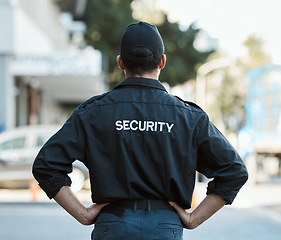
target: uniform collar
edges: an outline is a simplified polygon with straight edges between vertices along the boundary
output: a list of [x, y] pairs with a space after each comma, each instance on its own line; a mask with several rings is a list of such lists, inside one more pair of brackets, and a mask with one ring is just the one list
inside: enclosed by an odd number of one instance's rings
[[142, 86], [146, 87], [155, 88], [164, 91], [168, 92], [167, 91], [163, 85], [161, 84], [159, 80], [146, 78], [138, 77], [131, 77], [124, 80], [119, 84], [115, 87], [113, 88], [115, 89], [127, 86]]

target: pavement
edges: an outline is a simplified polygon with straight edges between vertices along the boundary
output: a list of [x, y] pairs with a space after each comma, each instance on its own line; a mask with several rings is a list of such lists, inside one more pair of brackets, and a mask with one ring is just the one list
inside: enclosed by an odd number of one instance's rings
[[[279, 240], [281, 235], [281, 178], [276, 178], [256, 185], [247, 184], [242, 188], [234, 202], [231, 206], [226, 206], [213, 217], [194, 230], [184, 230], [184, 239], [203, 240], [201, 239], [212, 240], [264, 240], [268, 239], [275, 240]], [[37, 188], [33, 188], [33, 191], [27, 190], [16, 190], [0, 189], [0, 240], [13, 240], [18, 239], [25, 240], [50, 239], [54, 240], [63, 239], [73, 240], [80, 239], [90, 239], [90, 235], [92, 230], [92, 226], [84, 226], [77, 223], [75, 219], [69, 216], [62, 208], [46, 197], [45, 193]], [[195, 204], [197, 204], [204, 198], [206, 190], [206, 183], [197, 183], [195, 191]], [[89, 190], [84, 190], [75, 194], [88, 207], [91, 203], [91, 195]]]
[[[0, 189], [0, 204], [3, 203], [50, 203], [54, 202], [54, 200], [50, 200], [42, 190], [38, 188], [34, 188], [36, 189]], [[87, 203], [91, 203], [91, 195], [90, 190], [82, 190], [79, 192], [75, 193], [78, 198], [83, 202]]]
[[[244, 185], [238, 194], [231, 207], [238, 208], [260, 208], [258, 207], [266, 208], [281, 214], [281, 177], [276, 177], [258, 184], [252, 185], [254, 184], [247, 183]], [[38, 188], [33, 188], [32, 190], [24, 189], [13, 190], [7, 189], [0, 189], [0, 203], [28, 203], [28, 202], [32, 203], [36, 202], [41, 203], [49, 203], [54, 202], [54, 200], [50, 200], [42, 190]], [[206, 192], [207, 183], [198, 182], [195, 187], [194, 200], [194, 204], [195, 206], [201, 202], [205, 196]], [[76, 194], [80, 201], [86, 204], [91, 204], [91, 194], [90, 190], [82, 190]]]
[[[275, 177], [277, 178], [272, 178], [258, 184], [246, 183], [239, 192], [233, 203], [230, 207], [243, 209], [248, 208], [264, 208], [275, 212], [281, 214], [281, 177]], [[205, 196], [207, 183], [197, 183], [195, 190], [195, 200], [198, 204]]]

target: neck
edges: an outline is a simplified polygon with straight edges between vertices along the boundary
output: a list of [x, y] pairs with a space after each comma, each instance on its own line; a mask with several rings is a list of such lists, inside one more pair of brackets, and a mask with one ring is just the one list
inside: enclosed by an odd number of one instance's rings
[[125, 72], [125, 76], [126, 78], [133, 77], [138, 77], [147, 78], [154, 79], [158, 80], [159, 76], [159, 72], [157, 71], [146, 73], [145, 73], [141, 75], [135, 74], [131, 74], [130, 72], [126, 71]]

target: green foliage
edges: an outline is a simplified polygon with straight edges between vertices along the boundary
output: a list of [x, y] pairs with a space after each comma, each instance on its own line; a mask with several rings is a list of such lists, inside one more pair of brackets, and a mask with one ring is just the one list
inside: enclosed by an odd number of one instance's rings
[[238, 117], [241, 122], [245, 116], [243, 116], [244, 112], [244, 104], [245, 106], [244, 92], [240, 90], [238, 86], [242, 86], [237, 83], [238, 79], [235, 78], [237, 77], [232, 76], [227, 72], [225, 72], [225, 75], [217, 93], [218, 94], [217, 101], [215, 101], [216, 106], [221, 112], [222, 116], [222, 120], [224, 123], [227, 129], [237, 130], [237, 126], [231, 126], [231, 122], [230, 121], [234, 116]]
[[185, 31], [181, 31], [178, 24], [169, 22], [166, 15], [163, 25], [157, 26], [163, 38], [165, 45], [165, 53], [167, 56], [167, 66], [162, 72], [160, 77], [162, 82], [167, 82], [172, 86], [183, 83], [191, 79], [195, 79], [196, 75], [196, 67], [198, 64], [202, 64], [213, 51], [207, 52], [200, 52], [194, 48], [193, 44], [195, 40], [196, 36], [200, 30], [195, 28], [193, 24]]
[[[133, 19], [132, 14], [131, 4], [133, 0], [89, 0], [86, 11], [83, 18], [81, 20], [85, 22], [87, 26], [87, 32], [85, 37], [88, 44], [102, 51], [105, 56], [106, 68], [108, 75], [109, 82], [114, 85], [121, 81], [124, 77], [122, 72], [117, 68], [116, 57], [119, 53], [120, 39], [125, 28], [131, 23], [137, 21]], [[203, 63], [211, 52], [200, 53], [193, 47], [193, 43], [199, 30], [192, 25], [186, 31], [181, 31], [178, 24], [169, 22], [166, 15], [164, 15], [164, 22], [158, 26], [160, 32], [163, 38], [165, 46], [165, 53], [167, 56], [167, 67], [161, 72], [160, 81], [169, 83], [172, 86], [182, 83], [190, 79], [194, 79], [196, 75], [196, 65]]]
[[126, 27], [126, 26], [134, 21], [132, 17], [132, 11], [130, 7], [132, 0], [89, 0], [88, 3], [83, 20], [84, 20], [87, 25], [87, 29], [86, 38], [87, 42], [92, 45], [97, 49], [99, 49], [109, 56], [118, 54], [119, 50], [120, 39], [123, 31]]
[[245, 65], [246, 69], [249, 69], [271, 63], [271, 58], [265, 53], [264, 48], [264, 44], [262, 39], [254, 35], [250, 35], [244, 43], [248, 51], [248, 56], [245, 62]]
[[120, 40], [123, 32], [126, 27], [131, 23], [135, 21], [132, 17], [132, 11], [130, 7], [132, 0], [89, 0], [87, 3], [87, 7], [84, 15], [81, 20], [85, 22], [87, 26], [87, 31], [85, 37], [87, 44], [92, 45], [94, 48], [102, 51], [104, 56], [104, 68], [108, 73], [109, 82], [113, 85], [119, 82], [123, 79], [123, 74], [118, 68], [116, 62], [116, 57], [119, 53]]

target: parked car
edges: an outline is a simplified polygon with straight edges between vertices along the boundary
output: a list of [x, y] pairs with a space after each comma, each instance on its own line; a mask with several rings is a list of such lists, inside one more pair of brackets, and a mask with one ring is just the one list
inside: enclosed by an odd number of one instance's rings
[[[25, 126], [6, 131], [0, 134], [0, 187], [19, 188], [23, 188], [28, 187], [29, 183], [34, 179], [31, 171], [33, 162], [39, 151], [44, 144], [60, 127], [56, 125], [52, 126], [37, 125], [35, 126]], [[73, 164], [73, 172], [69, 175], [72, 181], [72, 185], [71, 187], [74, 192], [77, 192], [83, 188], [89, 176], [88, 170], [82, 162], [76, 160]]]

